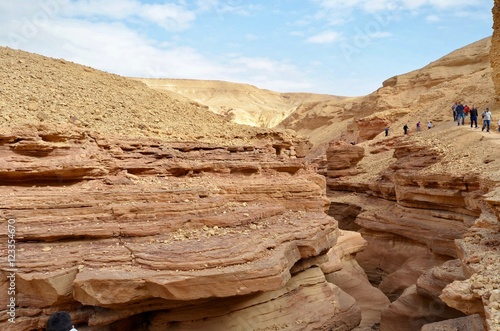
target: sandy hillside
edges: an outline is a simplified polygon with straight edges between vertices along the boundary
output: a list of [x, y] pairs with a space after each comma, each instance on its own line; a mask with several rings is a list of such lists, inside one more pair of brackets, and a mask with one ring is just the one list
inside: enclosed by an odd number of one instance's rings
[[0, 47], [0, 129], [5, 130], [17, 126], [48, 124], [67, 125], [98, 132], [108, 135], [153, 136], [161, 137], [174, 141], [196, 141], [230, 144], [234, 142], [252, 140], [263, 130], [253, 127], [233, 124], [223, 117], [207, 110], [207, 108], [192, 101], [174, 99], [165, 93], [150, 88], [138, 81], [107, 73], [60, 59], [54, 59], [21, 51]]
[[341, 97], [325, 95], [293, 93], [281, 93], [260, 89], [250, 85], [216, 81], [164, 79], [140, 79], [152, 88], [165, 91], [174, 98], [180, 100], [187, 100], [207, 106], [212, 111], [222, 115], [232, 122], [259, 126], [291, 129], [308, 138], [314, 146], [314, 155], [323, 155], [328, 141], [340, 139], [359, 142], [372, 139], [388, 125], [394, 131], [408, 123], [412, 129], [419, 120], [424, 127], [429, 120], [436, 124], [449, 121], [452, 102], [459, 100], [470, 105], [475, 104], [482, 110], [486, 107], [497, 108], [493, 84], [490, 57], [491, 38], [486, 38], [455, 51], [421, 68], [408, 73], [392, 77], [381, 83], [382, 87], [367, 96], [357, 97]]
[[481, 111], [488, 106], [492, 109], [500, 109], [496, 103], [489, 54], [492, 38], [486, 38], [457, 50], [433, 62], [421, 69], [387, 79], [378, 90], [367, 96], [340, 100], [331, 100], [312, 105], [305, 104], [283, 121], [281, 126], [292, 129], [309, 138], [317, 148], [334, 139], [342, 138], [361, 141], [360, 136], [370, 130], [370, 139], [382, 131], [387, 125], [398, 131], [407, 122], [412, 129], [419, 120], [425, 125], [429, 120], [437, 124], [451, 119], [451, 105], [458, 100], [470, 105], [475, 104]]
[[179, 79], [145, 79], [141, 78], [137, 80], [144, 82], [152, 88], [165, 91], [175, 99], [184, 100], [191, 100], [206, 106], [214, 113], [222, 115], [229, 120], [235, 123], [256, 126], [266, 128], [271, 128], [277, 125], [304, 103], [331, 100], [341, 100], [345, 98], [330, 95], [307, 93], [281, 93], [258, 88], [251, 85], [219, 81]]
[[[232, 109], [238, 104], [251, 105], [253, 119], [258, 118], [261, 110], [267, 124], [282, 118], [286, 112], [295, 109], [280, 125], [280, 130], [292, 129], [311, 140], [316, 149], [314, 156], [322, 155], [329, 141], [337, 139], [357, 139], [361, 141], [381, 137], [384, 125], [391, 126], [391, 136], [402, 135], [402, 126], [407, 122], [413, 131], [415, 123], [421, 120], [424, 130], [427, 121], [432, 120], [436, 128], [443, 127], [451, 118], [451, 104], [456, 100], [478, 105], [480, 110], [489, 105], [493, 109], [495, 131], [500, 109], [495, 103], [491, 67], [489, 63], [490, 38], [486, 38], [445, 56], [421, 69], [387, 79], [381, 88], [366, 97], [349, 98], [311, 94], [289, 93], [285, 94], [259, 89], [250, 85], [213, 81], [183, 80], [147, 80], [149, 86], [156, 82], [156, 88], [151, 88], [137, 80], [110, 74], [59, 59], [54, 59], [6, 48], [0, 48], [1, 113], [0, 128], [7, 129], [17, 125], [36, 124], [64, 124], [112, 135], [157, 136], [171, 140], [212, 142], [226, 144], [255, 139], [257, 134], [267, 130], [249, 126], [233, 124], [229, 119], [230, 110], [224, 116], [208, 111], [209, 108]], [[370, 139], [360, 139], [360, 134], [372, 130]], [[288, 130], [286, 135], [294, 135]]]

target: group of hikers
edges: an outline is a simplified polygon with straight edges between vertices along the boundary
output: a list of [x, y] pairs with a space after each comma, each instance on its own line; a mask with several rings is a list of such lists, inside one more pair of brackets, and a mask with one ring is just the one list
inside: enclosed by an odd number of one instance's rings
[[[479, 113], [478, 108], [474, 105], [471, 107], [465, 105], [461, 102], [456, 102], [452, 105], [453, 121], [456, 121], [458, 126], [465, 125], [465, 118], [470, 116], [470, 128], [479, 128], [478, 123]], [[490, 132], [492, 118], [492, 114], [489, 108], [487, 106], [481, 114], [482, 124], [482, 131]], [[403, 127], [404, 134], [407, 135], [410, 129], [407, 123]], [[416, 131], [421, 131], [421, 123], [419, 120], [416, 124]], [[434, 127], [432, 121], [427, 122], [427, 128], [430, 129]], [[389, 136], [389, 128], [388, 125], [385, 129], [385, 136]], [[500, 133], [500, 117], [498, 123], [498, 130]]]
[[[404, 134], [408, 134], [409, 130], [409, 128], [407, 124], [406, 124], [403, 126]], [[421, 129], [421, 123], [419, 120], [416, 124], [416, 131], [420, 131]], [[434, 126], [431, 120], [427, 124], [427, 128], [430, 129]], [[389, 129], [388, 125], [385, 129], [385, 136], [388, 136], [389, 134]]]
[[[479, 128], [478, 123], [478, 110], [474, 104], [471, 108], [467, 105], [462, 104], [462, 102], [455, 102], [452, 106], [453, 117], [454, 121], [456, 121], [458, 126], [465, 124], [465, 118], [470, 116], [470, 124], [471, 128]], [[492, 114], [488, 107], [482, 112], [481, 117], [483, 122], [482, 127], [482, 131], [487, 130], [485, 131], [490, 132], [492, 116]], [[500, 118], [498, 123], [499, 127], [500, 132]]]

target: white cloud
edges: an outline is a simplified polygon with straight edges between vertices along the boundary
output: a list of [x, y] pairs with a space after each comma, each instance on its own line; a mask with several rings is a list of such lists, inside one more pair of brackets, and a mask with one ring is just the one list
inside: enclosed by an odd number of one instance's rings
[[303, 73], [303, 68], [300, 69], [286, 60], [278, 61], [267, 58], [260, 57], [249, 57], [233, 54], [226, 68], [232, 71], [227, 77], [229, 81], [243, 82], [257, 86], [261, 88], [265, 88], [277, 91], [303, 91], [311, 88], [312, 84], [306, 78]]
[[397, 9], [404, 10], [420, 8], [426, 6], [434, 7], [438, 9], [460, 9], [466, 7], [484, 4], [483, 0], [311, 0], [318, 4], [322, 9], [336, 10], [355, 9], [353, 8], [362, 9], [369, 12], [384, 10], [393, 10]]
[[261, 70], [269, 73], [278, 72], [288, 72], [296, 70], [292, 65], [286, 64], [286, 62], [281, 62], [261, 57], [248, 57], [242, 56], [232, 58], [230, 62], [235, 68], [239, 68], [238, 71], [250, 71]]
[[429, 15], [426, 17], [426, 21], [429, 22], [433, 22], [431, 23], [437, 22], [441, 21], [440, 20], [439, 16], [435, 15]]
[[377, 32], [369, 34], [368, 37], [375, 39], [386, 38], [393, 36], [391, 35], [393, 34], [387, 31], [380, 31], [382, 32]]
[[249, 4], [239, 5], [235, 5], [233, 1], [206, 0], [196, 0], [197, 11], [205, 12], [208, 11], [212, 11], [220, 15], [229, 14], [235, 14], [243, 16], [248, 16], [253, 11], [262, 7], [258, 5]]
[[167, 30], [180, 30], [188, 28], [195, 19], [196, 18], [194, 12], [187, 10], [186, 9], [174, 4], [165, 4], [161, 5], [143, 5], [139, 13], [139, 17], [153, 22]]
[[252, 33], [249, 33], [245, 35], [245, 40], [250, 41], [255, 41], [261, 39], [260, 37]]
[[341, 36], [338, 32], [332, 31], [326, 31], [307, 38], [307, 42], [312, 43], [317, 43], [321, 44], [330, 43], [337, 41], [341, 38]]
[[219, 5], [219, 1], [217, 0], [198, 0], [196, 1], [198, 10], [203, 11], [209, 11], [218, 7]]
[[153, 23], [167, 30], [182, 30], [188, 28], [196, 18], [195, 12], [184, 7], [173, 3], [157, 4], [150, 4], [142, 3], [137, 0], [109, 0], [107, 1], [93, 0], [68, 2], [62, 7], [64, 16], [69, 17], [106, 20], [127, 20], [138, 19], [146, 23]]

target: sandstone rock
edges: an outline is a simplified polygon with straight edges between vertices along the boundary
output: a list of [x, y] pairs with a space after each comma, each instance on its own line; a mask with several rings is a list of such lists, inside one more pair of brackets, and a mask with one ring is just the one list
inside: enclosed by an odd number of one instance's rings
[[467, 279], [454, 281], [444, 289], [440, 297], [445, 302], [450, 306], [467, 314], [479, 314], [485, 317], [485, 322], [489, 330], [494, 330], [500, 328], [500, 314], [498, 304], [500, 284], [497, 274], [499, 263], [498, 249], [500, 241], [500, 237], [497, 231], [492, 231], [491, 229], [473, 228], [470, 232], [466, 234], [462, 240], [457, 240], [457, 244], [459, 256], [463, 264], [463, 269]]
[[[330, 144], [327, 151], [327, 178], [332, 179], [339, 177], [351, 176], [359, 173], [359, 170], [355, 169], [356, 164], [364, 157], [364, 149], [358, 146], [352, 145], [341, 141], [337, 141]], [[329, 187], [332, 187], [332, 184], [328, 183]]]
[[389, 126], [390, 122], [386, 119], [383, 119], [376, 116], [368, 116], [355, 121], [359, 131], [359, 136], [364, 140], [370, 140], [384, 131], [385, 128]]
[[260, 89], [252, 85], [217, 81], [182, 79], [166, 79], [139, 78], [138, 80], [157, 90], [166, 91], [173, 99], [186, 100], [204, 105], [211, 111], [224, 116], [229, 120], [235, 123], [267, 128], [273, 128], [300, 106], [304, 104], [310, 104], [314, 105], [319, 101], [335, 98], [335, 96], [309, 93], [281, 93]]
[[421, 331], [453, 331], [457, 330], [472, 331], [484, 331], [486, 330], [483, 325], [483, 321], [479, 315], [470, 315], [472, 316], [463, 317], [440, 322], [433, 323], [425, 325], [422, 327]]
[[362, 230], [362, 235], [368, 242], [368, 248], [364, 251], [357, 254], [357, 260], [366, 272], [371, 282], [376, 285], [393, 301], [397, 299], [403, 292], [408, 287], [416, 283], [421, 274], [428, 269], [442, 264], [448, 259], [432, 253], [426, 248], [413, 242], [398, 236]]
[[462, 262], [458, 259], [445, 262], [443, 265], [435, 267], [426, 271], [418, 278], [417, 285], [417, 291], [422, 295], [430, 297], [439, 302], [440, 301], [439, 297], [446, 286], [456, 280], [466, 280], [462, 267]]
[[500, 89], [500, 3], [498, 0], [494, 0], [494, 5], [492, 10], [493, 18], [493, 34], [491, 43], [492, 43], [490, 51], [490, 60], [491, 66], [493, 70], [493, 80], [496, 92], [498, 96]]
[[185, 307], [164, 312], [159, 312], [152, 315], [150, 330], [164, 330], [171, 327], [181, 330], [201, 329], [206, 330], [277, 330], [281, 329], [292, 330], [316, 330], [320, 329], [337, 330], [351, 330], [359, 324], [360, 318], [360, 311], [354, 299], [332, 284], [326, 283], [323, 273], [317, 268], [312, 268], [296, 275], [281, 289], [269, 292], [248, 296], [236, 297], [226, 300], [213, 300], [201, 305]]
[[[91, 132], [79, 131], [62, 135], [48, 126], [24, 133], [17, 129], [1, 136], [0, 190], [3, 215], [14, 220], [16, 229], [16, 285], [19, 323], [14, 331], [41, 329], [53, 309], [70, 311], [76, 324], [87, 324], [102, 327], [132, 322], [137, 315], [203, 304], [217, 298], [223, 306], [225, 299], [235, 298], [235, 303], [246, 296], [275, 291], [293, 291], [281, 305], [292, 308], [299, 302], [302, 308], [308, 306], [315, 314], [305, 314], [303, 320], [311, 330], [321, 325], [349, 331], [359, 322], [359, 309], [355, 307], [355, 301], [324, 281], [320, 271], [315, 272], [314, 285], [297, 285], [287, 288], [293, 273], [308, 275], [310, 267], [328, 261], [327, 252], [335, 245], [338, 234], [335, 220], [326, 214], [325, 180], [300, 158], [280, 158], [272, 144], [279, 144], [280, 135], [263, 139], [260, 145], [223, 146], [201, 143], [174, 143], [154, 138], [108, 138]], [[318, 312], [316, 300], [301, 301], [321, 294], [328, 305]], [[258, 319], [267, 312], [257, 309], [251, 313]], [[0, 313], [0, 323], [6, 323], [6, 308]], [[294, 288], [307, 288], [294, 298]], [[0, 235], [5, 239], [8, 231], [6, 227], [0, 229]], [[0, 285], [3, 294], [8, 292], [4, 280]], [[8, 271], [1, 269], [0, 276], [6, 280]], [[20, 154], [16, 146], [27, 140]], [[289, 141], [280, 144], [295, 146]], [[344, 317], [350, 321], [342, 325]], [[281, 316], [284, 322], [288, 313]]]
[[427, 297], [419, 295], [415, 285], [404, 290], [406, 291], [381, 314], [381, 331], [407, 331], [420, 330], [426, 324], [442, 320], [451, 319], [463, 316], [461, 312], [454, 310]]
[[[337, 271], [326, 274], [326, 279], [330, 282], [338, 286], [343, 290], [354, 298], [361, 309], [362, 313], [362, 320], [359, 326], [354, 330], [369, 330], [380, 324], [381, 311], [389, 305], [390, 301], [382, 292], [370, 284], [364, 271], [358, 264], [355, 259], [355, 255], [366, 248], [366, 243], [358, 233], [347, 231], [342, 231], [336, 246], [332, 249], [341, 260], [342, 269]], [[323, 271], [327, 272], [321, 265]]]

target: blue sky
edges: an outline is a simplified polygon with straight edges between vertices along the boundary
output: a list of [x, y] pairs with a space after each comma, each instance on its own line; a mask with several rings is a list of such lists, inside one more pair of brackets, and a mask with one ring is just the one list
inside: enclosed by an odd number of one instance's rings
[[152, 78], [210, 79], [244, 83], [279, 92], [308, 92], [350, 96], [365, 95], [379, 88], [385, 79], [420, 68], [454, 50], [491, 35], [493, 0], [279, 0], [257, 1], [223, 0], [176, 1], [114, 0], [0, 0], [0, 45], [76, 62], [119, 75]]

